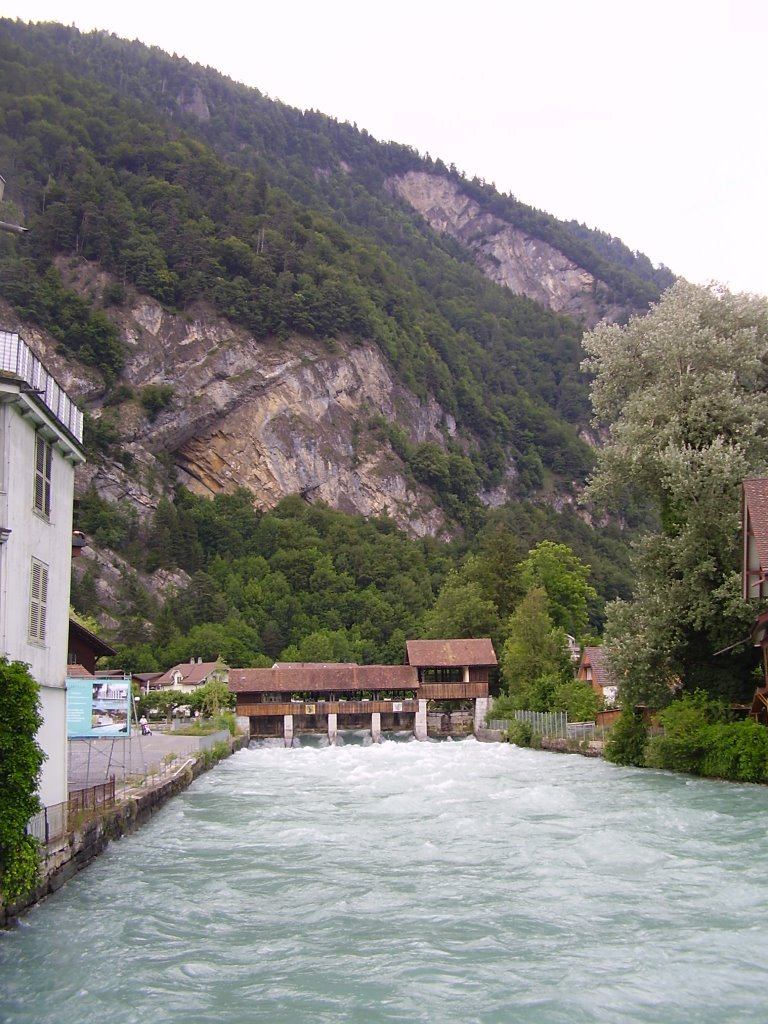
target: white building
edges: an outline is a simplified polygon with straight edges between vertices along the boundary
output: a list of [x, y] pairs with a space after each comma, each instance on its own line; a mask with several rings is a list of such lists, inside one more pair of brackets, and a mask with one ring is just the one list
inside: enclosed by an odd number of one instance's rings
[[193, 659], [188, 663], [181, 663], [169, 669], [153, 681], [153, 687], [160, 689], [176, 689], [186, 693], [193, 693], [202, 685], [214, 681], [227, 683], [229, 670], [225, 663], [219, 660], [214, 662], [203, 662], [201, 658]]
[[18, 335], [0, 331], [0, 653], [9, 659], [26, 662], [39, 685], [43, 723], [37, 738], [47, 757], [42, 770], [40, 797], [45, 807], [67, 800], [66, 668], [67, 664], [74, 476], [75, 466], [85, 461], [82, 446], [83, 415]]

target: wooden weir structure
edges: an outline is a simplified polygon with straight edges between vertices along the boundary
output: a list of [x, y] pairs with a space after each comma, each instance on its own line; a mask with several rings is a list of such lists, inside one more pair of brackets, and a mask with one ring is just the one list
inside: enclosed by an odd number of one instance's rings
[[430, 702], [474, 702], [473, 717], [475, 728], [482, 726], [489, 704], [489, 672], [497, 663], [491, 640], [483, 638], [463, 640], [412, 640], [406, 644], [406, 664], [398, 666], [362, 665], [347, 663], [277, 663], [270, 668], [232, 669], [229, 674], [229, 689], [236, 694], [236, 712], [239, 718], [248, 720], [251, 738], [281, 737], [288, 746], [300, 734], [327, 734], [330, 743], [335, 743], [338, 731], [345, 729], [369, 729], [373, 740], [378, 742], [383, 732], [409, 730], [420, 740], [428, 736], [428, 709]]

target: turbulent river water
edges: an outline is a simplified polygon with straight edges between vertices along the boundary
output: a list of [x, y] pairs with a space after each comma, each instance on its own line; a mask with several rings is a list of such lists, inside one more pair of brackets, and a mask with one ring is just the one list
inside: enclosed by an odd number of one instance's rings
[[0, 1020], [9, 1024], [221, 1024], [329, 1022], [527, 1022], [765, 1022], [768, 1014], [764, 969], [768, 935], [768, 788], [722, 784], [656, 772], [617, 768], [604, 762], [468, 741], [458, 742], [387, 742], [374, 746], [263, 748], [242, 751], [197, 781], [139, 832], [122, 840], [0, 939]]

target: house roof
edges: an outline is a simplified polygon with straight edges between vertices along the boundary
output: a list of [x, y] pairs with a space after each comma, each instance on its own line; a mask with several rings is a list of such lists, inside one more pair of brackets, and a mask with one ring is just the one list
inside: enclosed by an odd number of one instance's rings
[[751, 528], [760, 564], [760, 569], [765, 574], [768, 570], [768, 477], [743, 480], [744, 505], [749, 518], [749, 524]]
[[69, 632], [70, 636], [75, 637], [92, 651], [95, 657], [116, 655], [117, 651], [107, 643], [85, 627], [75, 619], [69, 618]]
[[415, 669], [410, 666], [360, 665], [348, 663], [278, 663], [269, 668], [229, 669], [229, 686], [230, 692], [345, 692], [363, 690], [377, 690], [418, 689], [419, 684]]
[[487, 638], [477, 639], [428, 640], [410, 640], [406, 642], [407, 660], [409, 665], [419, 668], [436, 667], [496, 666], [497, 661], [491, 640]]
[[174, 673], [180, 672], [182, 678], [181, 682], [185, 685], [202, 685], [214, 671], [226, 670], [226, 666], [220, 661], [213, 662], [198, 662], [180, 663], [170, 668], [155, 680], [156, 684], [161, 688], [167, 685], [172, 685]]
[[66, 674], [68, 678], [96, 678], [89, 670], [79, 663], [71, 663], [67, 665]]
[[599, 646], [592, 646], [590, 647], [585, 647], [582, 656], [582, 664], [589, 664], [592, 669], [592, 682], [602, 687], [611, 687], [617, 685], [609, 666], [604, 648]]
[[162, 677], [163, 673], [155, 671], [156, 672], [136, 672], [132, 673], [132, 680], [141, 686], [150, 689], [159, 689], [163, 688], [159, 682], [160, 678]]

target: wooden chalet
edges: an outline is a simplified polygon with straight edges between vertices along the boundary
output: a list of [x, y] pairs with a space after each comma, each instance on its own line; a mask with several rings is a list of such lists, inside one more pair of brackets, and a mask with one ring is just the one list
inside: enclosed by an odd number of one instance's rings
[[475, 700], [476, 718], [482, 721], [488, 706], [488, 673], [497, 661], [490, 640], [460, 640], [456, 641], [410, 641], [407, 646], [408, 664], [398, 666], [314, 663], [277, 663], [270, 668], [230, 669], [228, 686], [236, 696], [237, 717], [248, 718], [251, 736], [282, 736], [288, 745], [298, 733], [327, 732], [332, 743], [339, 729], [370, 729], [373, 739], [379, 739], [382, 731], [409, 729], [421, 740], [427, 736], [427, 705], [430, 700]]
[[406, 643], [407, 663], [417, 669], [421, 695], [430, 700], [473, 699], [488, 699], [489, 671], [497, 665], [497, 661], [491, 639], [477, 639], [431, 640], [411, 640]]
[[605, 706], [610, 707], [615, 706], [618, 693], [618, 686], [609, 668], [604, 649], [599, 646], [587, 646], [582, 652], [577, 673], [577, 679], [588, 683], [596, 694], [604, 701]]
[[67, 676], [72, 677], [95, 674], [97, 660], [101, 657], [114, 656], [117, 652], [113, 647], [94, 634], [75, 619], [69, 618], [67, 670]]

